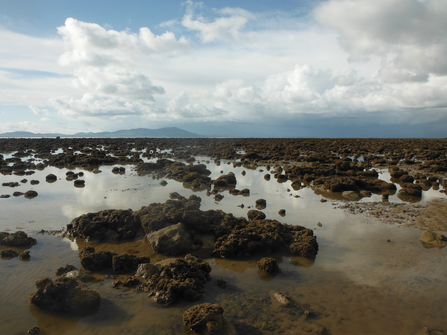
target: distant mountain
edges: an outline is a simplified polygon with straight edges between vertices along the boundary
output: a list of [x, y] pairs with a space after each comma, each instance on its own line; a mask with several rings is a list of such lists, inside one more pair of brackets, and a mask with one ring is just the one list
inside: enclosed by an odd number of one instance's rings
[[166, 128], [154, 129], [141, 128], [125, 130], [120, 130], [112, 132], [81, 132], [71, 135], [62, 134], [56, 133], [36, 133], [21, 131], [11, 132], [0, 134], [0, 137], [70, 137], [104, 137], [121, 138], [144, 137], [201, 137], [201, 135], [194, 133], [175, 127], [164, 127]]

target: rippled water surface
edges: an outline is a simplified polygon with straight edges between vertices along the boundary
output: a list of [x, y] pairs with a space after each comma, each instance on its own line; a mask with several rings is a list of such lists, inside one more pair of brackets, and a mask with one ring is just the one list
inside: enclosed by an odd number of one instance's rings
[[[32, 259], [27, 263], [16, 258], [0, 260], [0, 334], [25, 334], [27, 330], [36, 325], [40, 327], [43, 334], [176, 334], [189, 333], [182, 327], [182, 314], [188, 307], [198, 303], [181, 302], [170, 308], [157, 307], [146, 293], [112, 288], [113, 277], [98, 276], [98, 281], [87, 284], [99, 292], [102, 298], [101, 307], [97, 314], [79, 319], [50, 315], [29, 304], [28, 297], [35, 289], [35, 281], [47, 276], [54, 278], [56, 269], [68, 263], [80, 268], [76, 241], [35, 233], [42, 229], [62, 229], [74, 218], [82, 214], [111, 208], [136, 210], [153, 202], [165, 202], [174, 191], [186, 197], [194, 193], [202, 198], [201, 210], [218, 209], [243, 217], [259, 198], [267, 199], [267, 207], [264, 211], [268, 218], [291, 224], [299, 224], [315, 230], [320, 249], [315, 262], [299, 257], [289, 258], [274, 254], [283, 272], [272, 279], [259, 274], [256, 263], [257, 258], [241, 260], [207, 259], [212, 267], [212, 281], [206, 284], [205, 294], [201, 302], [217, 302], [224, 307], [227, 318], [253, 334], [417, 334], [424, 326], [447, 331], [447, 269], [445, 265], [446, 249], [424, 249], [418, 240], [421, 232], [415, 229], [377, 223], [374, 219], [351, 215], [335, 207], [336, 200], [320, 201], [321, 197], [307, 187], [295, 192], [290, 186], [290, 182], [279, 183], [274, 179], [267, 181], [263, 177], [268, 172], [262, 166], [253, 171], [222, 162], [218, 165], [212, 162], [206, 164], [214, 179], [222, 173], [234, 172], [237, 178], [237, 189], [249, 188], [251, 192], [249, 197], [235, 196], [223, 191], [224, 198], [218, 202], [204, 192], [193, 192], [174, 180], [166, 179], [168, 184], [164, 186], [150, 175], [140, 176], [128, 165], [123, 175], [111, 173], [112, 166], [100, 166], [101, 173], [84, 171], [85, 188], [77, 188], [65, 178], [66, 168], [49, 167], [30, 176], [0, 175], [0, 182], [20, 181], [25, 178], [29, 181], [14, 188], [2, 187], [0, 194], [36, 190], [39, 196], [28, 200], [22, 196], [0, 199], [0, 231], [24, 230], [37, 239], [38, 243], [30, 249]], [[132, 251], [145, 256], [149, 251], [144, 241], [108, 246], [121, 251]], [[277, 290], [285, 294], [294, 302], [294, 307], [285, 307], [278, 304], [272, 296]], [[438, 197], [446, 197], [431, 189], [424, 193], [423, 202]], [[229, 285], [225, 290], [216, 286], [216, 279], [225, 279]], [[59, 177], [55, 183], [46, 183], [45, 178], [50, 172]], [[374, 195], [361, 201], [382, 201], [380, 196]], [[303, 309], [313, 310], [313, 314], [306, 319], [303, 315]], [[286, 209], [286, 216], [282, 217], [277, 213], [281, 209]], [[38, 185], [29, 185], [32, 179], [41, 181]], [[394, 194], [389, 202], [401, 202]], [[383, 171], [382, 179], [389, 180], [389, 176]]]

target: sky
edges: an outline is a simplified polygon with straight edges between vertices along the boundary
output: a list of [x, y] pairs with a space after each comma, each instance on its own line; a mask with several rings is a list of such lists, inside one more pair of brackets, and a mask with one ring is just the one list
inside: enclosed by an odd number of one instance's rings
[[64, 133], [114, 131], [119, 129], [177, 127], [206, 136], [261, 137], [447, 137], [447, 0], [244, 0], [181, 1], [173, 0], [138, 0], [118, 1], [0, 0], [0, 132], [27, 131], [38, 133]]

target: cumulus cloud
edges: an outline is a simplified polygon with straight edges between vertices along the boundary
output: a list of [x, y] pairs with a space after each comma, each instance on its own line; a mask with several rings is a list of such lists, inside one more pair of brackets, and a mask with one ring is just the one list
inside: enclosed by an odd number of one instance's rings
[[68, 18], [65, 22], [64, 26], [59, 27], [58, 31], [65, 42], [66, 50], [60, 58], [60, 64], [67, 66], [73, 65], [94, 66], [105, 66], [111, 64], [122, 64], [130, 61], [129, 56], [129, 52], [141, 52], [145, 54], [162, 53], [174, 52], [188, 48], [189, 42], [183, 37], [177, 39], [172, 32], [166, 32], [160, 35], [156, 35], [147, 27], [140, 28], [138, 35], [127, 31], [117, 31], [110, 29], [108, 30], [95, 23], [89, 23], [80, 21], [73, 18]]
[[57, 28], [66, 45], [66, 50], [60, 57], [60, 64], [73, 67], [74, 78], [71, 84], [73, 88], [83, 93], [81, 98], [65, 95], [50, 99], [51, 104], [58, 110], [60, 115], [68, 117], [87, 116], [108, 116], [112, 117], [121, 116], [153, 114], [162, 113], [155, 103], [154, 95], [165, 93], [164, 87], [153, 85], [151, 80], [139, 70], [134, 57], [142, 55], [146, 57], [156, 53], [172, 53], [189, 47], [189, 42], [183, 37], [177, 39], [171, 31], [157, 36], [148, 28], [140, 28], [138, 35], [127, 31], [117, 31], [110, 29], [106, 29], [94, 23], [87, 23], [68, 17], [64, 26]]
[[227, 7], [216, 11], [217, 14], [222, 16], [214, 18], [212, 21], [206, 17], [196, 13], [196, 9], [201, 6], [201, 3], [195, 3], [191, 1], [186, 1], [187, 7], [187, 11], [182, 20], [182, 25], [187, 28], [198, 32], [202, 42], [206, 43], [221, 40], [236, 40], [240, 37], [240, 32], [246, 25], [248, 21], [255, 18], [255, 15], [250, 12], [240, 8], [233, 8]]
[[443, 76], [447, 74], [447, 61], [445, 56], [447, 52], [447, 19], [447, 2], [443, 0], [379, 0], [375, 1], [363, 0], [331, 0], [323, 3], [314, 10], [314, 16], [321, 24], [337, 29], [340, 34], [339, 40], [342, 47], [349, 52], [352, 60], [360, 60], [374, 55], [382, 58], [382, 79], [390, 82], [403, 81], [426, 81], [429, 75]]

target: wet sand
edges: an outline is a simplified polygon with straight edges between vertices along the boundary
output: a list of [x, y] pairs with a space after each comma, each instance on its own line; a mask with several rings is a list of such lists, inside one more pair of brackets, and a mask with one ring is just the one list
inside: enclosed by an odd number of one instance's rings
[[[36, 325], [46, 334], [193, 334], [182, 326], [182, 314], [189, 307], [202, 302], [218, 303], [225, 309], [224, 316], [234, 324], [241, 334], [423, 334], [423, 326], [446, 333], [447, 271], [443, 265], [446, 249], [427, 249], [418, 241], [422, 228], [445, 232], [446, 212], [445, 193], [430, 189], [416, 202], [406, 202], [393, 195], [383, 203], [379, 193], [355, 202], [337, 199], [337, 194], [326, 198], [305, 185], [296, 191], [291, 186], [292, 181], [278, 182], [273, 177], [269, 182], [264, 179], [268, 163], [233, 166], [234, 159], [214, 158], [196, 155], [196, 159], [206, 164], [214, 179], [231, 171], [237, 176], [237, 189], [250, 188], [250, 197], [236, 196], [222, 191], [223, 199], [218, 202], [204, 191], [195, 191], [183, 187], [181, 182], [166, 178], [167, 185], [163, 186], [151, 175], [139, 176], [131, 165], [101, 165], [99, 175], [83, 167], [45, 167], [26, 179], [40, 179], [39, 185], [22, 184], [13, 190], [35, 189], [39, 194], [36, 198], [12, 197], [0, 200], [1, 212], [1, 231], [25, 230], [39, 241], [30, 250], [32, 259], [26, 263], [17, 258], [0, 260], [0, 270], [2, 274], [0, 330], [6, 334], [25, 334], [27, 330]], [[46, 276], [54, 278], [56, 269], [68, 263], [81, 268], [77, 250], [92, 244], [98, 249], [151, 257], [151, 264], [167, 256], [155, 255], [144, 240], [124, 243], [100, 243], [36, 234], [40, 229], [61, 229], [74, 218], [82, 214], [112, 208], [137, 210], [148, 203], [166, 201], [172, 191], [187, 197], [194, 193], [202, 198], [202, 209], [220, 209], [238, 216], [245, 216], [250, 207], [254, 208], [256, 199], [265, 198], [268, 206], [264, 211], [268, 218], [291, 224], [298, 224], [315, 230], [320, 249], [315, 261], [299, 257], [287, 257], [280, 253], [271, 255], [276, 258], [282, 273], [274, 277], [265, 276], [257, 270], [256, 262], [262, 255], [236, 260], [204, 257], [212, 266], [211, 281], [206, 284], [204, 297], [198, 302], [181, 301], [168, 308], [158, 307], [146, 293], [111, 286], [120, 276], [107, 273], [95, 273], [96, 280], [87, 285], [101, 293], [102, 300], [99, 313], [81, 319], [49, 314], [28, 303], [28, 297], [35, 289], [35, 281]], [[76, 188], [64, 178], [68, 170], [85, 172], [85, 188]], [[292, 306], [281, 306], [271, 292], [282, 292], [292, 301]], [[22, 180], [23, 176], [2, 174], [1, 183]], [[45, 175], [55, 173], [59, 179], [54, 183], [45, 183]], [[112, 173], [113, 166], [123, 166], [127, 171], [121, 175]], [[229, 287], [222, 289], [216, 285], [217, 279], [224, 279]], [[285, 218], [277, 213], [282, 208], [286, 210]], [[387, 167], [383, 165], [375, 168], [380, 172]], [[10, 190], [3, 186], [1, 194]], [[385, 174], [384, 181], [391, 182]]]

